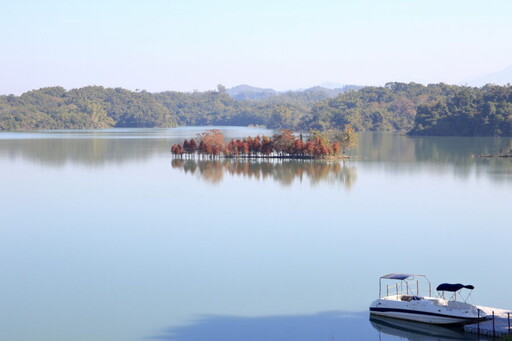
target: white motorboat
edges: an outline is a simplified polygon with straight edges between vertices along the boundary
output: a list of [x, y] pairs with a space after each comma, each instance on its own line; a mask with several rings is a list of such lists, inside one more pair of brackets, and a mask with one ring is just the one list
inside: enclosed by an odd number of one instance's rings
[[[459, 297], [463, 297], [460, 292], [463, 289], [474, 290], [473, 285], [467, 285], [443, 283], [437, 287], [438, 297], [432, 297], [430, 282], [425, 275], [392, 273], [379, 278], [379, 298], [373, 302], [370, 307], [370, 314], [434, 324], [463, 324], [472, 323], [486, 318], [486, 314], [475, 306], [465, 302], [467, 299], [463, 301], [457, 301], [457, 295], [459, 292]], [[422, 283], [428, 283], [428, 288], [429, 292], [428, 296], [423, 296], [419, 295], [420, 287], [419, 277], [423, 279]], [[381, 296], [382, 280], [392, 280], [396, 281], [394, 286], [386, 285], [386, 296]], [[451, 293], [451, 297], [446, 300], [445, 293]]]

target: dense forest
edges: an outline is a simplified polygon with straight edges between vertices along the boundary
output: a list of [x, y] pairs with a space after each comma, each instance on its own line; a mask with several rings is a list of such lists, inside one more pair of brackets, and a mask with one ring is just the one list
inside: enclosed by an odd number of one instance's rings
[[[256, 99], [236, 99], [229, 95], [228, 90], [220, 84], [216, 90], [190, 93], [168, 91], [159, 93], [93, 86], [66, 91], [63, 87], [51, 87], [27, 92], [19, 96], [9, 95], [0, 97], [0, 131], [8, 131], [42, 129], [89, 129], [119, 127], [172, 127], [180, 125], [261, 125], [269, 128], [288, 129], [298, 131], [342, 129], [348, 124], [358, 131], [378, 130], [395, 131], [405, 131], [417, 135], [463, 135], [512, 136], [512, 86], [487, 85], [481, 88], [440, 84], [423, 85], [415, 83], [388, 83], [382, 87], [351, 88], [336, 95], [319, 89], [274, 94]], [[245, 98], [239, 94], [237, 98]]]
[[450, 89], [446, 96], [418, 105], [414, 127], [410, 133], [417, 135], [451, 135], [474, 136], [512, 136], [512, 85], [504, 87], [487, 85], [480, 89], [468, 87], [457, 87]]

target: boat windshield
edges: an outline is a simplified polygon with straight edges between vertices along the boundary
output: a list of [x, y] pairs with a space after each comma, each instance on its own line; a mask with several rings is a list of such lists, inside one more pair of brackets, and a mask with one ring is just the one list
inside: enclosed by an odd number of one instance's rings
[[422, 299], [422, 297], [418, 296], [412, 296], [406, 295], [402, 295], [400, 299], [402, 301], [418, 301]]

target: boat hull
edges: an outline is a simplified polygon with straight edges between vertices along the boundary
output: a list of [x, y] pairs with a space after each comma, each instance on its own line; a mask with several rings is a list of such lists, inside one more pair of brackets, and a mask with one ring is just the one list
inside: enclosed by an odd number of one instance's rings
[[478, 318], [467, 318], [447, 315], [415, 311], [411, 310], [400, 309], [396, 309], [374, 310], [370, 309], [370, 313], [374, 315], [384, 316], [389, 317], [426, 323], [437, 324], [465, 324], [472, 323], [478, 320]]
[[462, 309], [455, 309], [448, 306], [440, 306], [431, 300], [421, 300], [413, 302], [406, 302], [382, 299], [378, 299], [370, 307], [370, 313], [373, 315], [383, 316], [432, 324], [443, 324], [448, 325], [473, 323], [483, 318], [485, 314], [478, 316], [478, 310], [468, 304], [467, 307], [462, 307]]

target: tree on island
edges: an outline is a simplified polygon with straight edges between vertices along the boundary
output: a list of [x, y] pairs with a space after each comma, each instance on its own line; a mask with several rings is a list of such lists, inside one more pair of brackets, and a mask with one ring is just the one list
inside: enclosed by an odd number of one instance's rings
[[266, 136], [247, 137], [240, 140], [231, 139], [228, 143], [224, 143], [224, 136], [218, 129], [208, 130], [198, 135], [196, 139], [186, 140], [181, 144], [176, 144], [171, 147], [172, 154], [181, 158], [186, 157], [191, 158], [197, 155], [201, 158], [216, 158], [220, 157], [233, 158], [293, 158], [297, 159], [314, 158], [340, 157], [345, 154], [346, 150], [356, 145], [357, 135], [351, 125], [346, 125], [343, 131], [330, 130], [325, 132], [311, 131], [305, 143], [301, 134], [297, 137], [291, 130], [282, 130], [271, 138]]

